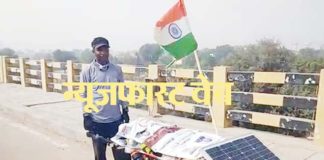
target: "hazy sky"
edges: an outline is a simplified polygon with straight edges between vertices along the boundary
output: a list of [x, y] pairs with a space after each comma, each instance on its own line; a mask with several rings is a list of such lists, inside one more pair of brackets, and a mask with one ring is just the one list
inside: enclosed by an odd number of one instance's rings
[[[121, 51], [138, 49], [142, 45], [146, 43], [154, 43], [153, 35], [153, 31], [155, 23], [177, 0], [0, 0], [0, 48], [9, 47], [16, 49], [78, 49], [89, 48], [91, 40], [96, 36], [105, 36], [110, 40], [112, 49]], [[212, 48], [218, 45], [229, 44], [237, 45], [253, 43], [263, 38], [272, 38], [278, 40], [290, 48], [310, 46], [311, 47], [319, 47], [324, 45], [324, 0], [185, 0], [189, 19], [192, 30], [197, 40], [200, 49], [208, 47]]]

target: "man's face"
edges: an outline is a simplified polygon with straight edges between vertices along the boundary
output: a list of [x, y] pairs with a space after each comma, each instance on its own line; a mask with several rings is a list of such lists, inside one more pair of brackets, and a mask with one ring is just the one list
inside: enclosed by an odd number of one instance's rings
[[97, 48], [94, 50], [94, 53], [97, 60], [101, 61], [105, 61], [108, 60], [109, 54], [109, 50], [108, 46], [102, 46]]

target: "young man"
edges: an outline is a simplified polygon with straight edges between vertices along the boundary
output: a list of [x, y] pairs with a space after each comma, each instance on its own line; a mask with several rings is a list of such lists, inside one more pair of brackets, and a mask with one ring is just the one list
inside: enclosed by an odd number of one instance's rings
[[[109, 62], [109, 50], [110, 46], [108, 40], [102, 37], [98, 37], [93, 40], [91, 44], [95, 58], [88, 67], [82, 70], [80, 78], [80, 82], [86, 82], [90, 83], [95, 82], [124, 82], [123, 75], [122, 71], [120, 67]], [[109, 104], [102, 106], [98, 106], [99, 112], [83, 113], [84, 121], [84, 128], [95, 134], [97, 134], [105, 138], [110, 138], [114, 136], [118, 131], [118, 127], [122, 122], [129, 123], [128, 109], [126, 105], [121, 101], [117, 97], [117, 105], [113, 105]], [[100, 139], [92, 138], [93, 145], [95, 156], [95, 160], [106, 160], [106, 144], [101, 141]], [[92, 90], [93, 94], [93, 98], [94, 102], [102, 100], [103, 96], [97, 92], [100, 89], [109, 89], [109, 86], [93, 86]], [[87, 97], [87, 91], [83, 92], [83, 97]]]

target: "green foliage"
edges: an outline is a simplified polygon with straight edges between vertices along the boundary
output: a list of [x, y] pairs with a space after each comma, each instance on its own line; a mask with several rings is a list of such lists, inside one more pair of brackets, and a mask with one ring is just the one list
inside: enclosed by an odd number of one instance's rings
[[73, 60], [73, 61], [77, 60], [77, 59], [74, 52], [68, 51], [59, 50], [55, 50], [52, 54], [53, 56], [53, 60], [55, 61], [62, 62], [66, 62], [68, 60]]
[[9, 48], [2, 48], [4, 49], [0, 49], [0, 56], [7, 56], [11, 58], [17, 58], [18, 56], [19, 55], [15, 54], [15, 51]]
[[137, 53], [138, 58], [142, 60], [142, 62], [141, 64], [145, 65], [152, 64], [156, 64], [157, 62], [157, 61], [164, 51], [161, 48], [158, 44], [144, 44], [144, 45], [140, 47], [139, 51]]
[[32, 55], [32, 59], [38, 60], [43, 59], [49, 60], [53, 59], [52, 54], [50, 53], [34, 53], [36, 54]]
[[79, 60], [81, 63], [90, 63], [95, 57], [93, 53], [90, 49], [86, 49], [82, 51], [81, 51], [80, 55]]
[[223, 46], [219, 46], [214, 49], [205, 49], [198, 51], [199, 59], [203, 70], [204, 69], [211, 69], [215, 66], [216, 66], [224, 64], [225, 60], [234, 53], [234, 47], [233, 47], [229, 45], [221, 45]]
[[115, 55], [115, 56], [117, 60], [118, 63], [123, 64], [136, 65], [140, 65], [142, 64], [137, 61], [139, 61], [138, 58], [140, 57], [136, 56], [133, 52], [123, 52], [121, 53]]
[[317, 50], [310, 48], [302, 48], [304, 49], [300, 49], [295, 62], [293, 62], [294, 65], [296, 69], [296, 71], [301, 72], [319, 72], [320, 70], [320, 69], [324, 68], [324, 51], [322, 50]]
[[236, 70], [250, 70], [271, 71], [290, 71], [293, 67], [293, 63], [296, 57], [293, 52], [280, 45], [280, 43], [274, 41], [269, 39], [264, 39], [255, 44], [250, 45], [246, 46], [236, 47], [235, 52], [228, 60], [225, 64], [231, 66]]
[[171, 62], [172, 62], [173, 58], [172, 56], [166, 53], [163, 53], [159, 58], [157, 62], [158, 64], [167, 65]]
[[184, 68], [197, 68], [196, 65], [195, 57], [194, 54], [190, 54], [192, 55], [189, 55], [183, 58], [182, 61], [182, 65], [179, 67]]

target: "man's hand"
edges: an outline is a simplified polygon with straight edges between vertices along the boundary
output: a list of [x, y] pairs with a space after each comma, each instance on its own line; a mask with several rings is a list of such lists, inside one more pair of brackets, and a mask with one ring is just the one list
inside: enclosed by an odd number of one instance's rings
[[84, 129], [90, 131], [94, 130], [93, 129], [93, 122], [92, 115], [89, 113], [85, 113], [83, 114], [83, 118], [84, 122], [83, 120], [84, 124], [83, 122], [84, 126]]
[[128, 109], [124, 108], [122, 109], [123, 111], [122, 116], [124, 123], [129, 123], [130, 118], [129, 117], [128, 113]]

